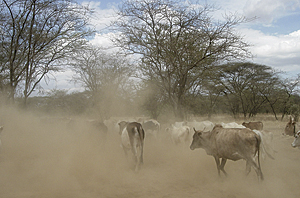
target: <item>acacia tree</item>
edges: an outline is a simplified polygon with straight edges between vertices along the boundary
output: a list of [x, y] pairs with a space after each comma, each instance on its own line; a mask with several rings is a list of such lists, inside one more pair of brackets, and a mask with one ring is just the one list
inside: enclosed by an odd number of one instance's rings
[[278, 76], [276, 72], [274, 72], [273, 74], [275, 75], [264, 78], [264, 82], [259, 84], [261, 85], [257, 87], [258, 89], [258, 94], [265, 98], [267, 105], [271, 110], [276, 120], [278, 120], [277, 114], [278, 112], [279, 114], [281, 106], [285, 103], [283, 101], [285, 100], [286, 96], [286, 95], [282, 86], [282, 82], [280, 78]]
[[184, 111], [183, 106], [186, 95], [197, 79], [202, 77], [203, 72], [214, 63], [223, 60], [227, 60], [239, 58], [249, 57], [248, 44], [244, 42], [241, 36], [234, 31], [234, 28], [241, 23], [248, 21], [243, 17], [238, 17], [234, 15], [227, 16], [222, 20], [215, 20], [212, 16], [214, 9], [210, 6], [172, 0], [129, 0], [124, 2], [118, 13], [119, 19], [113, 24], [121, 34], [121, 38], [115, 40], [118, 45], [131, 52], [141, 56], [141, 60], [140, 69], [146, 81], [156, 82], [156, 86], [166, 94], [169, 103], [173, 108], [174, 113], [177, 118], [183, 119], [184, 115]]
[[[283, 98], [281, 109], [282, 114], [281, 119], [282, 121], [284, 117], [284, 116], [288, 114], [290, 109], [291, 108], [293, 107], [293, 103], [292, 101], [293, 95], [297, 94], [297, 89], [300, 83], [300, 74], [297, 74], [299, 75], [295, 78], [287, 78], [282, 81], [281, 86], [282, 89], [284, 93], [282, 98]], [[295, 104], [294, 107], [293, 109], [295, 109]], [[298, 111], [297, 113], [299, 113]]]
[[84, 41], [84, 38], [89, 35], [92, 31], [87, 28], [88, 22], [88, 16], [90, 12], [86, 7], [81, 6], [72, 0], [2, 0], [0, 5], [1, 15], [0, 39], [1, 48], [5, 58], [1, 65], [1, 72], [5, 74], [9, 77], [9, 98], [14, 100], [15, 95], [18, 88], [22, 90], [25, 104], [28, 97], [38, 86], [41, 80], [46, 78], [51, 71], [58, 71], [65, 60], [75, 49], [80, 47]]
[[107, 118], [111, 116], [112, 112], [113, 106], [119, 106], [120, 102], [117, 102], [122, 98], [126, 99], [131, 97], [132, 92], [129, 91], [128, 87], [130, 83], [130, 77], [134, 74], [132, 65], [127, 58], [120, 52], [110, 52], [106, 51], [99, 47], [90, 45], [86, 46], [84, 51], [76, 52], [70, 64], [72, 66], [72, 70], [77, 74], [73, 76], [74, 83], [79, 83], [83, 85], [90, 95], [91, 107], [97, 111], [100, 116], [103, 116], [103, 118]]
[[220, 84], [223, 88], [223, 91], [234, 116], [236, 116], [242, 111], [244, 118], [249, 117], [255, 116], [259, 110], [271, 97], [270, 93], [273, 93], [269, 90], [274, 90], [279, 83], [279, 79], [276, 72], [272, 68], [268, 66], [255, 64], [247, 62], [246, 63], [240, 62], [242, 63], [230, 63], [223, 65], [217, 67], [215, 79], [216, 86]]

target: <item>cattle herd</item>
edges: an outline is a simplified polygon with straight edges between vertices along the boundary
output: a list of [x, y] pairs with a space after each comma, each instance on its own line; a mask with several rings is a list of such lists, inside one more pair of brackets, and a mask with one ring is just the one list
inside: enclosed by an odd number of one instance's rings
[[[266, 129], [269, 128], [268, 122], [255, 121], [235, 123], [237, 122], [200, 121], [162, 122], [152, 119], [145, 119], [115, 118], [103, 121], [92, 120], [82, 121], [85, 129], [100, 132], [99, 134], [105, 134], [100, 138], [111, 140], [113, 138], [114, 150], [121, 153], [116, 155], [125, 161], [116, 161], [126, 165], [127, 171], [140, 177], [147, 171], [153, 167], [157, 159], [164, 159], [161, 157], [155, 157], [151, 156], [154, 152], [148, 152], [157, 144], [160, 148], [153, 150], [158, 151], [170, 148], [175, 151], [180, 151], [173, 155], [186, 160], [190, 156], [195, 156], [206, 160], [213, 164], [206, 171], [210, 174], [218, 176], [228, 182], [233, 175], [243, 175], [234, 169], [234, 174], [232, 169], [245, 161], [242, 165], [242, 172], [245, 167], [245, 175], [249, 175], [251, 171], [250, 177], [257, 177], [258, 181], [266, 180], [263, 182], [258, 182], [260, 186], [270, 180], [270, 171], [267, 170], [266, 164], [261, 160], [270, 159], [267, 163], [271, 164], [279, 156], [273, 144], [274, 139], [273, 132]], [[300, 148], [300, 128], [291, 116], [287, 122], [285, 127], [280, 126], [280, 134], [278, 130], [277, 135], [289, 142], [287, 148], [297, 152], [294, 148]], [[193, 159], [190, 163], [184, 164], [184, 168], [189, 167], [203, 167], [202, 161], [197, 161]], [[4, 137], [6, 132], [10, 126], [5, 125], [0, 127], [0, 136]], [[73, 125], [74, 120], [70, 119], [65, 120], [58, 119], [67, 123], [67, 128]], [[50, 126], [59, 121], [47, 119]], [[3, 147], [7, 146], [6, 142], [7, 138], [2, 139]], [[68, 163], [70, 159], [65, 157], [64, 162]], [[166, 161], [172, 159], [167, 156]], [[183, 158], [181, 155], [183, 154], [187, 155]], [[105, 141], [111, 144], [112, 141]], [[181, 160], [174, 160], [178, 163]], [[172, 165], [168, 161], [167, 165]], [[71, 141], [67, 140], [63, 143]], [[23, 133], [24, 137], [27, 134]], [[247, 182], [250, 182], [248, 177]], [[163, 147], [164, 144], [168, 146]], [[34, 163], [41, 163], [39, 161]], [[115, 152], [111, 152], [110, 155]], [[184, 151], [179, 150], [184, 149]]]
[[[205, 150], [207, 154], [212, 156], [216, 163], [218, 174], [222, 172], [227, 176], [224, 166], [228, 160], [236, 161], [242, 159], [246, 161], [246, 176], [250, 172], [252, 167], [255, 171], [259, 181], [264, 179], [260, 164], [260, 158], [268, 157], [274, 159], [272, 155], [276, 152], [272, 145], [273, 134], [269, 131], [265, 130], [261, 121], [251, 122], [243, 122], [241, 125], [235, 122], [227, 123], [214, 123], [209, 121], [175, 122], [162, 129], [161, 125], [157, 120], [151, 119], [146, 120], [142, 119], [138, 119], [137, 121], [133, 120], [104, 121], [106, 127], [105, 133], [109, 130], [119, 130], [121, 147], [123, 148], [126, 158], [128, 158], [128, 152], [131, 152], [135, 165], [134, 171], [138, 171], [143, 163], [143, 154], [145, 137], [159, 139], [161, 133], [168, 134], [169, 139], [176, 145], [182, 144], [186, 145], [190, 143], [190, 150], [201, 148]], [[300, 148], [300, 131], [296, 132], [297, 124], [291, 117], [284, 130], [283, 135], [296, 137], [291, 146]], [[104, 124], [97, 124], [101, 126], [98, 130], [102, 130]]]
[[[260, 156], [264, 157], [267, 156], [272, 159], [274, 159], [271, 153], [277, 152], [272, 148], [272, 132], [264, 130], [262, 121], [250, 122], [243, 122], [241, 125], [235, 122], [215, 124], [209, 121], [193, 121], [191, 122], [176, 122], [165, 127], [164, 131], [175, 145], [182, 144], [187, 144], [191, 141], [190, 150], [201, 148], [205, 150], [207, 154], [213, 156], [216, 163], [218, 174], [222, 171], [226, 176], [227, 174], [224, 168], [227, 160], [236, 161], [242, 159], [246, 161], [246, 174], [250, 173], [252, 167], [255, 171], [260, 181], [264, 179], [260, 164]], [[123, 148], [126, 158], [128, 158], [128, 152], [131, 152], [135, 165], [135, 171], [138, 171], [143, 163], [143, 154], [145, 137], [149, 136], [157, 140], [162, 132], [161, 125], [157, 120], [151, 119], [138, 119], [137, 121], [131, 120], [106, 120], [102, 122], [94, 120], [88, 120], [87, 123], [106, 135], [108, 131], [119, 131], [121, 147]], [[297, 124], [291, 116], [282, 134], [295, 137], [291, 145], [300, 149], [300, 130], [298, 131]], [[3, 130], [3, 126], [0, 126], [0, 135]], [[0, 144], [1, 147], [1, 139]]]

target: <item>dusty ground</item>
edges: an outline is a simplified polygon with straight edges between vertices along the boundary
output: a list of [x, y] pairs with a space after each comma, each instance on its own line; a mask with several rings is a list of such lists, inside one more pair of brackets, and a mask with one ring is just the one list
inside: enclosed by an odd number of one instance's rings
[[237, 198], [296, 197], [300, 197], [299, 183], [300, 179], [300, 150], [291, 147], [292, 137], [282, 137], [282, 133], [285, 123], [272, 121], [264, 121], [265, 129], [274, 132], [274, 146], [277, 151], [274, 160], [267, 158], [261, 162], [262, 170], [266, 179], [260, 184], [253, 169], [249, 176], [244, 176], [245, 162], [241, 160], [236, 162], [229, 161], [226, 166], [229, 177], [218, 177], [215, 163], [212, 157], [206, 155], [205, 151], [200, 149], [191, 151], [188, 144], [175, 146], [169, 140], [159, 141], [149, 137], [145, 142], [144, 165], [138, 173], [134, 172], [132, 164], [127, 161], [121, 148], [119, 136], [114, 133], [110, 133], [105, 142], [100, 134], [92, 130], [88, 130], [84, 124], [80, 123], [65, 124], [59, 121], [50, 121], [12, 110], [5, 110], [0, 113], [0, 124], [5, 127], [1, 135], [2, 145], [0, 153], [0, 198], [65, 198], [122, 197], [126, 198], [143, 197], [178, 197]]

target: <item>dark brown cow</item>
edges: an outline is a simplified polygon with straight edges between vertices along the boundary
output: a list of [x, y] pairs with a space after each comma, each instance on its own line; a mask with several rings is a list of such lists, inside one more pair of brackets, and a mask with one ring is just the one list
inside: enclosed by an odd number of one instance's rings
[[249, 123], [244, 122], [241, 124], [247, 128], [251, 129], [252, 130], [259, 130], [259, 131], [263, 130], [263, 123], [260, 121], [256, 121], [258, 122], [247, 122]]
[[290, 119], [288, 123], [287, 123], [285, 128], [284, 131], [283, 135], [295, 136], [296, 130], [296, 123], [292, 117], [290, 117]]
[[145, 134], [141, 124], [136, 122], [131, 122], [129, 123], [127, 122], [121, 133], [121, 136], [122, 146], [126, 156], [127, 158], [127, 153], [130, 149], [132, 153], [133, 154], [136, 165], [135, 170], [137, 171], [140, 167], [141, 164], [143, 164], [143, 150]]
[[[211, 132], [207, 132], [197, 131], [194, 129], [195, 132], [193, 136], [193, 140], [190, 149], [193, 150], [197, 148], [203, 148], [208, 155], [212, 155], [214, 158], [217, 166], [219, 177], [221, 170], [226, 176], [227, 174], [224, 169], [227, 159], [235, 161], [242, 159], [246, 160], [246, 174], [248, 175], [251, 170], [251, 165], [254, 169], [259, 179], [264, 180], [260, 165], [259, 153], [261, 140], [260, 136], [251, 130], [246, 128], [224, 128], [220, 125], [216, 125]], [[255, 162], [254, 158], [257, 153], [258, 155], [258, 163]], [[220, 164], [220, 157], [222, 160]]]

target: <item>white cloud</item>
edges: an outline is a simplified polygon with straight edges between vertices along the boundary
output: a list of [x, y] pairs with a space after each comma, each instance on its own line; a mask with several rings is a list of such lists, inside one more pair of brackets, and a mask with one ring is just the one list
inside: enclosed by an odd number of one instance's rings
[[217, 18], [220, 18], [221, 15], [225, 13], [238, 13], [246, 17], [250, 18], [257, 17], [258, 19], [254, 21], [257, 24], [262, 24], [265, 26], [272, 26], [272, 23], [282, 17], [290, 15], [299, 11], [300, 7], [300, 0], [226, 0], [228, 1], [220, 0], [215, 0], [214, 3], [216, 6], [220, 6], [221, 10], [217, 11]]
[[249, 17], [259, 17], [260, 20], [269, 23], [273, 21], [274, 15], [273, 13], [277, 11], [277, 14], [279, 14], [278, 10], [282, 7], [282, 6], [278, 0], [248, 0], [243, 10], [245, 15]]
[[112, 37], [113, 39], [114, 34], [112, 33], [96, 33], [94, 38], [91, 41], [90, 39], [90, 43], [91, 43], [98, 46], [109, 47], [113, 46], [113, 44], [111, 40]]
[[[243, 29], [242, 32], [245, 36], [245, 40], [254, 45], [250, 49], [255, 56], [254, 61], [260, 64], [265, 64], [283, 71], [296, 71], [300, 73], [300, 49], [300, 30], [291, 33], [287, 35], [272, 35], [266, 34], [258, 30], [251, 29], [251, 24], [248, 24], [248, 29]], [[295, 10], [300, 8], [300, 0], [230, 0], [226, 1], [220, 0], [216, 0], [215, 5], [220, 6], [221, 10], [216, 14], [225, 13], [238, 13], [250, 17], [256, 16], [260, 18], [254, 22], [257, 24], [272, 25], [273, 21], [281, 17], [290, 15]], [[100, 8], [100, 2], [96, 3], [92, 1], [91, 7], [95, 8], [96, 12], [96, 16], [93, 22], [97, 27], [104, 27], [103, 24], [108, 25], [111, 20], [115, 19], [115, 8], [113, 7], [104, 10]], [[116, 36], [112, 33], [97, 33], [94, 38], [89, 42], [104, 47], [109, 47], [113, 45], [109, 38]]]
[[[50, 92], [54, 89], [67, 91], [67, 93], [77, 92], [84, 91], [84, 87], [83, 87], [79, 84], [75, 84], [72, 82], [71, 81], [74, 74], [74, 73], [71, 69], [67, 69], [65, 70], [60, 72], [56, 72], [48, 77], [50, 77], [50, 82], [46, 83], [43, 79], [40, 84], [43, 88], [43, 92], [45, 93], [40, 93], [43, 95]], [[35, 91], [32, 95], [32, 96], [36, 96], [39, 95], [38, 91]]]
[[[245, 29], [241, 30], [244, 35], [246, 41], [253, 45], [250, 49], [255, 57], [253, 61], [259, 64], [264, 64], [272, 67], [278, 70], [286, 72], [292, 75], [300, 74], [300, 29], [299, 18], [297, 18], [295, 14], [299, 13], [300, 7], [300, 0], [229, 0], [227, 1], [217, 0], [215, 5], [220, 5], [222, 9], [218, 12], [228, 12], [241, 14], [249, 18], [258, 17], [258, 19], [243, 26]], [[295, 24], [293, 28], [295, 31], [285, 35], [276, 33], [272, 34], [265, 33], [261, 31], [253, 29], [255, 25], [270, 27], [276, 26], [277, 30], [285, 29], [285, 24], [283, 23], [275, 25], [275, 22], [284, 17], [289, 21], [290, 25]], [[265, 27], [265, 30], [273, 31]]]
[[[300, 27], [298, 19], [294, 19], [296, 28], [298, 24], [298, 30], [285, 35], [279, 34], [271, 35], [258, 30], [253, 29], [253, 24], [247, 24], [246, 28], [240, 30], [245, 37], [245, 41], [246, 41], [253, 45], [250, 49], [255, 57], [253, 60], [255, 63], [268, 65], [278, 70], [287, 72], [292, 75], [300, 74]], [[270, 26], [274, 25], [274, 22], [282, 17], [292, 16], [295, 11], [300, 9], [300, 0], [226, 0], [215, 0], [215, 5], [220, 6], [221, 10], [217, 12], [218, 17], [225, 13], [238, 13], [248, 17], [256, 16], [260, 18], [254, 23]], [[92, 23], [100, 33], [96, 33], [94, 38], [89, 41], [93, 44], [104, 47], [109, 47], [113, 46], [111, 40], [109, 39], [116, 35], [107, 31], [103, 31], [104, 28], [108, 26], [113, 19], [115, 19], [115, 7], [111, 6], [106, 9], [100, 9], [100, 1], [89, 1], [89, 6], [95, 10], [95, 15], [91, 20]], [[51, 85], [43, 86], [46, 90], [52, 88], [72, 90], [82, 89], [78, 85], [76, 86], [69, 81], [71, 78], [71, 74], [67, 72], [55, 74], [57, 81], [52, 81]]]
[[300, 73], [300, 30], [291, 33], [287, 35], [269, 35], [265, 34], [260, 31], [251, 29], [244, 29], [240, 31], [242, 31], [245, 36], [245, 40], [252, 44], [251, 51], [255, 56], [254, 61], [258, 63], [267, 65], [272, 66], [277, 69], [283, 71]]
[[88, 5], [90, 9], [93, 9], [94, 11], [93, 17], [90, 19], [91, 24], [93, 24], [98, 32], [104, 29], [110, 25], [111, 21], [115, 19], [116, 15], [116, 7], [112, 5], [108, 8], [106, 9], [102, 9], [100, 8], [101, 2], [89, 1], [91, 2], [83, 2], [82, 5]]
[[246, 17], [259, 17], [258, 21], [262, 23], [270, 25], [273, 21], [288, 14], [293, 11], [300, 8], [300, 1], [298, 0], [248, 0], [245, 4], [243, 8], [243, 12]]
[[90, 39], [90, 43], [94, 45], [102, 48], [107, 50], [107, 52], [112, 53], [119, 51], [120, 51], [120, 48], [115, 46], [111, 39], [118, 37], [118, 34], [120, 33], [114, 33], [111, 32], [107, 33], [96, 33], [95, 37], [91, 40]]

